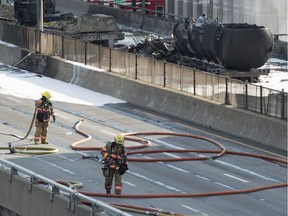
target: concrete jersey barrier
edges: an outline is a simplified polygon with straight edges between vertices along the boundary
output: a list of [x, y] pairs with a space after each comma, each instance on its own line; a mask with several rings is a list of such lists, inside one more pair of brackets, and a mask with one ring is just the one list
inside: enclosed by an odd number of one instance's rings
[[[286, 150], [287, 146], [287, 122], [278, 119], [265, 116], [230, 106], [224, 105], [188, 94], [171, 90], [161, 87], [150, 85], [137, 80], [131, 79], [111, 73], [107, 73], [100, 69], [93, 70], [84, 66], [79, 66], [79, 64], [73, 64], [57, 57], [50, 57], [48, 60], [48, 68], [46, 75], [53, 78], [69, 83], [78, 85], [91, 90], [112, 96], [126, 101], [132, 104], [182, 119], [186, 121], [194, 123], [246, 139], [279, 149]], [[111, 86], [117, 86], [117, 88], [111, 88]]]

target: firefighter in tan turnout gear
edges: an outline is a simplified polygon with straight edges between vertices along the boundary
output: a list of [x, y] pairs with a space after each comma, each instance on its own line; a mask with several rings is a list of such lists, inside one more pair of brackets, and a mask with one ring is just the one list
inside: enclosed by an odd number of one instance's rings
[[52, 94], [48, 91], [41, 93], [42, 97], [38, 100], [35, 103], [36, 114], [35, 123], [36, 130], [34, 138], [34, 143], [36, 144], [40, 144], [40, 140], [42, 144], [48, 144], [47, 136], [48, 134], [48, 130], [50, 118], [52, 115], [53, 121], [54, 123], [55, 121], [55, 115], [52, 104], [50, 100]]
[[112, 142], [108, 141], [101, 151], [101, 155], [102, 155], [105, 161], [104, 163], [104, 167], [102, 168], [103, 174], [105, 178], [105, 185], [106, 193], [110, 195], [114, 177], [115, 177], [115, 194], [121, 194], [122, 188], [122, 175], [128, 170], [128, 166], [127, 155], [124, 144], [125, 140], [124, 136], [120, 134], [115, 136], [114, 137], [114, 141]]

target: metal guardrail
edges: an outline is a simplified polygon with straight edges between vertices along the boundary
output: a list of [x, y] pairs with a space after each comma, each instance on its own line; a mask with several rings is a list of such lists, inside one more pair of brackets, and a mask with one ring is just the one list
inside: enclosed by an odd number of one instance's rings
[[110, 213], [106, 215], [128, 216], [133, 216], [129, 214], [111, 206], [103, 202], [89, 197], [78, 192], [73, 189], [63, 185], [43, 176], [29, 170], [25, 168], [8, 161], [4, 159], [0, 159], [0, 165], [11, 169], [11, 178], [13, 174], [14, 175], [19, 175], [19, 173], [21, 173], [29, 176], [31, 183], [31, 187], [32, 185], [33, 184], [37, 184], [37, 181], [41, 180], [40, 181], [52, 187], [52, 196], [55, 194], [59, 194], [60, 190], [65, 197], [64, 193], [68, 194], [68, 195], [70, 199], [69, 208], [73, 208], [73, 203], [76, 203], [77, 200], [82, 200], [91, 203], [93, 215], [95, 215], [97, 211], [99, 214], [99, 209], [103, 210], [104, 212], [108, 213]]

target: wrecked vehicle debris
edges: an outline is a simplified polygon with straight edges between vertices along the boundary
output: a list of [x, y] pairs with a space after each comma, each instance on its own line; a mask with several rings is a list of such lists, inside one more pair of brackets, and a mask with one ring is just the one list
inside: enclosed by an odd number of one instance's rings
[[196, 60], [202, 60], [205, 65], [209, 64], [211, 68], [215, 64], [228, 69], [241, 70], [249, 70], [252, 68], [258, 68], [264, 65], [265, 63], [271, 56], [273, 48], [273, 35], [269, 29], [262, 26], [252, 25], [245, 23], [240, 23], [222, 24], [218, 18], [213, 20], [206, 17], [205, 13], [196, 20], [189, 18], [187, 18], [183, 24], [176, 24], [174, 28], [173, 37], [170, 41], [151, 35], [145, 38], [144, 45], [139, 45], [133, 48], [129, 47], [127, 50], [134, 53], [136, 51], [147, 56], [151, 55], [158, 59], [162, 58], [169, 61], [179, 61], [190, 56], [192, 66], [195, 67], [192, 62], [193, 58], [194, 58], [198, 65], [199, 61]]

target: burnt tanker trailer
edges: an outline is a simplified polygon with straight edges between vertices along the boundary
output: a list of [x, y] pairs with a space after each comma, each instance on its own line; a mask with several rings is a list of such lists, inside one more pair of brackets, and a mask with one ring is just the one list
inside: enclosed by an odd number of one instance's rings
[[184, 23], [178, 24], [174, 27], [174, 31], [173, 33], [175, 41], [175, 45], [182, 55], [191, 56], [221, 65], [228, 69], [245, 70], [249, 70], [252, 68], [258, 68], [264, 65], [266, 61], [270, 58], [273, 48], [273, 35], [269, 29], [262, 26], [252, 25], [245, 23], [240, 23], [222, 24], [218, 18], [214, 19], [207, 18], [205, 13], [196, 20], [192, 18], [187, 18]]

